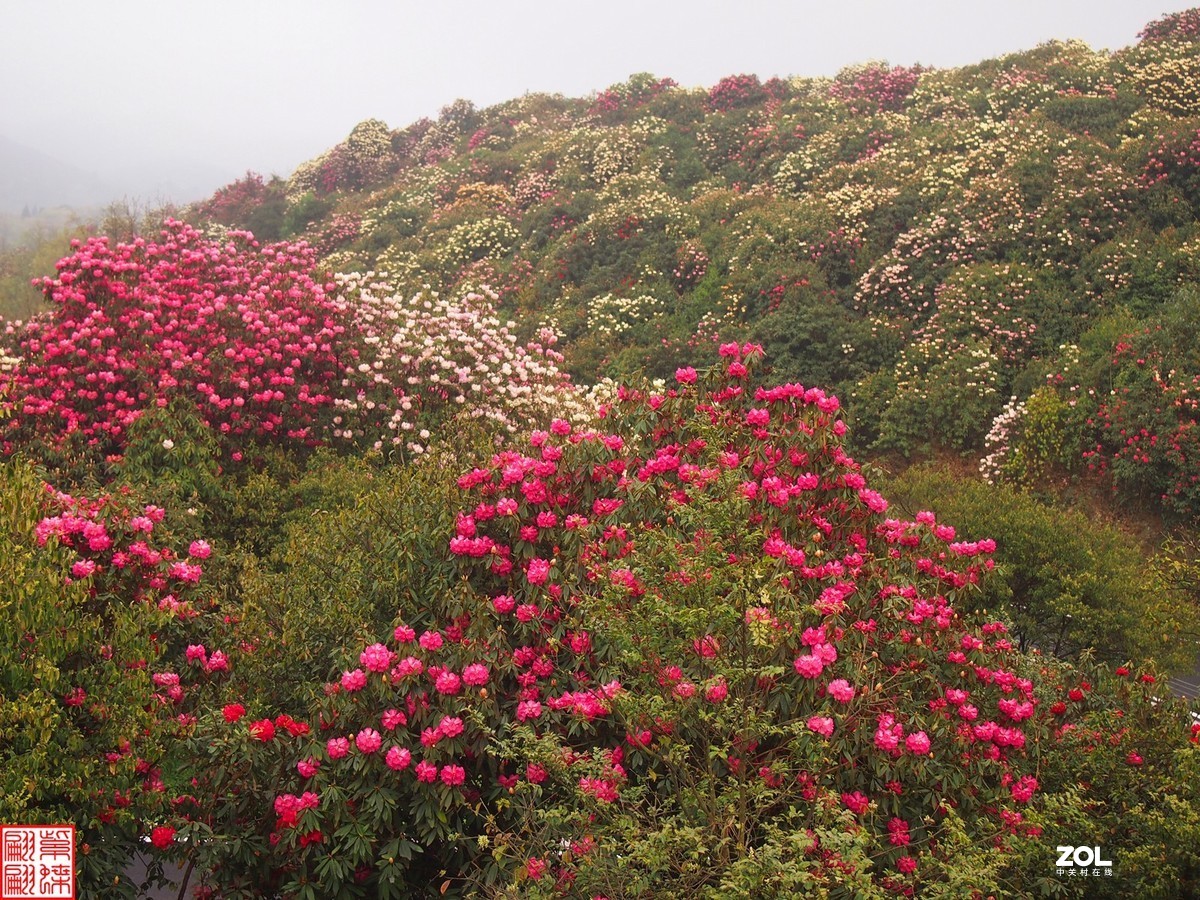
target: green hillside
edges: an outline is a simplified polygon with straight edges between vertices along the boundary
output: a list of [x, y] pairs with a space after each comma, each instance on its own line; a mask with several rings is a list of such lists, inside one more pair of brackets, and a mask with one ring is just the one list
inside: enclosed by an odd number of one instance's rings
[[551, 326], [573, 377], [584, 382], [639, 373], [668, 378], [678, 366], [711, 361], [716, 340], [744, 338], [763, 343], [774, 379], [821, 385], [847, 402], [858, 449], [911, 457], [950, 452], [985, 458], [985, 475], [1031, 485], [1051, 475], [1104, 474], [1120, 498], [1189, 519], [1200, 510], [1200, 446], [1194, 426], [1197, 361], [1187, 345], [1196, 317], [1195, 281], [1200, 268], [1200, 76], [1193, 11], [1148, 25], [1138, 44], [1109, 55], [1061, 41], [957, 70], [912, 70], [867, 62], [827, 79], [770, 80], [732, 75], [706, 91], [641, 74], [586, 99], [530, 95], [480, 111], [462, 100], [398, 131], [372, 120], [285, 180], [246, 176], [192, 211], [198, 220], [250, 229], [262, 240], [297, 234], [312, 242], [333, 270], [383, 273], [398, 290], [414, 293], [426, 285], [449, 295], [487, 288], [527, 335]]

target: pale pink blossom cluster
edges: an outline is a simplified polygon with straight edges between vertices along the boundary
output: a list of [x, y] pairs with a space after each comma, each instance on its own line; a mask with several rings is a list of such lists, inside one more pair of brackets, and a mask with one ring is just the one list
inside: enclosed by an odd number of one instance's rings
[[447, 298], [430, 291], [404, 297], [382, 277], [370, 273], [337, 275], [337, 301], [359, 341], [345, 367], [334, 425], [334, 438], [384, 448], [402, 447], [413, 453], [427, 450], [434, 427], [441, 421], [458, 413], [491, 420], [510, 430], [565, 407], [583, 407], [558, 366], [563, 359], [553, 348], [557, 335], [545, 328], [532, 343], [521, 344], [515, 336], [512, 322], [502, 322], [495, 313], [495, 297], [475, 292], [460, 298]]

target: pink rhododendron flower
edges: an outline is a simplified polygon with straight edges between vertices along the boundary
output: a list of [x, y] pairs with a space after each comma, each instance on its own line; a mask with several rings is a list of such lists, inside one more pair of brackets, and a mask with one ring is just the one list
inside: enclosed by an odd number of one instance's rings
[[831, 717], [813, 716], [807, 720], [807, 727], [811, 730], [827, 737], [831, 736], [834, 730], [834, 721]]
[[848, 809], [857, 814], [861, 815], [867, 812], [869, 806], [869, 802], [868, 798], [858, 791], [851, 793], [843, 793], [841, 796], [843, 803]]
[[678, 699], [685, 700], [691, 698], [696, 693], [696, 687], [694, 683], [685, 680], [675, 685], [673, 689], [673, 693]]
[[168, 573], [171, 578], [181, 581], [191, 583], [198, 583], [202, 575], [202, 568], [197, 565], [193, 565], [183, 562], [175, 562], [169, 568]]
[[461, 690], [462, 683], [460, 676], [452, 672], [445, 671], [438, 675], [435, 681], [435, 688], [438, 693], [449, 695], [457, 695]]
[[360, 655], [360, 663], [368, 670], [374, 672], [386, 672], [390, 667], [395, 654], [381, 643], [375, 643], [365, 648]]
[[543, 858], [528, 858], [525, 864], [525, 867], [528, 878], [533, 881], [538, 881], [544, 876], [548, 868], [548, 864]]
[[385, 730], [391, 731], [396, 728], [407, 724], [407, 718], [404, 713], [395, 709], [389, 709], [382, 714], [381, 719], [381, 724]]
[[835, 700], [841, 703], [848, 703], [853, 700], [855, 693], [854, 688], [844, 679], [837, 679], [830, 682], [827, 688], [829, 695]]
[[528, 700], [518, 703], [516, 714], [518, 721], [526, 721], [540, 717], [542, 713], [542, 704], [535, 700]]
[[499, 614], [506, 614], [512, 612], [516, 606], [516, 602], [514, 598], [508, 595], [500, 595], [493, 598], [492, 603], [494, 610]]
[[350, 692], [362, 690], [366, 685], [367, 681], [365, 673], [360, 669], [356, 669], [349, 671], [345, 671], [342, 676], [340, 683], [343, 690]]
[[547, 770], [539, 764], [531, 763], [526, 766], [526, 777], [528, 781], [535, 784], [539, 784], [545, 781], [548, 776]]
[[387, 752], [385, 756], [385, 761], [389, 768], [399, 771], [405, 769], [410, 765], [412, 756], [410, 751], [406, 748], [402, 748], [393, 746]]
[[889, 753], [897, 750], [903, 735], [903, 729], [901, 725], [894, 723], [893, 717], [889, 715], [880, 716], [878, 726], [874, 735], [874, 743], [879, 749]]
[[546, 560], [538, 558], [534, 558], [529, 562], [527, 570], [527, 579], [531, 584], [538, 585], [545, 584], [548, 578], [550, 569], [550, 563]]
[[360, 752], [366, 754], [371, 754], [378, 750], [382, 745], [382, 738], [379, 732], [370, 728], [364, 728], [355, 737], [355, 744]]
[[613, 803], [619, 798], [619, 791], [617, 785], [612, 781], [608, 779], [581, 777], [579, 781], [579, 787], [584, 792], [590, 794], [602, 803]]
[[428, 651], [435, 651], [441, 649], [444, 643], [443, 635], [436, 631], [426, 631], [421, 634], [419, 640], [419, 645], [424, 649]]
[[1012, 797], [1018, 802], [1025, 803], [1029, 802], [1039, 786], [1037, 779], [1031, 775], [1025, 775], [1012, 785], [1010, 789]]
[[188, 552], [190, 557], [197, 559], [207, 559], [211, 556], [212, 550], [210, 545], [205, 540], [195, 540], [189, 546]]
[[719, 703], [725, 700], [728, 695], [728, 689], [727, 685], [722, 679], [709, 685], [706, 689], [705, 696], [710, 703]]
[[349, 753], [350, 747], [350, 742], [348, 738], [342, 737], [328, 739], [326, 746], [328, 756], [332, 759], [338, 759], [346, 757]]
[[458, 786], [464, 783], [466, 774], [464, 768], [458, 765], [452, 764], [441, 767], [440, 778], [443, 783], [449, 786]]
[[810, 654], [806, 654], [796, 658], [794, 662], [794, 667], [797, 673], [806, 678], [813, 679], [819, 677], [823, 670], [825, 665], [823, 661], [818, 657]]
[[907, 736], [905, 740], [906, 745], [909, 751], [917, 755], [923, 755], [929, 752], [931, 745], [929, 738], [924, 731], [918, 731]]
[[409, 656], [399, 661], [396, 665], [393, 671], [393, 676], [397, 678], [403, 678], [421, 674], [424, 670], [424, 664], [419, 658]]
[[908, 846], [911, 841], [908, 822], [898, 817], [892, 817], [887, 824], [887, 829], [889, 833], [889, 842], [894, 846]]
[[431, 783], [437, 780], [438, 774], [438, 769], [437, 765], [427, 760], [422, 760], [415, 765], [415, 772], [418, 780], [424, 782]]
[[487, 683], [489, 676], [489, 672], [488, 667], [482, 664], [476, 663], [465, 667], [462, 672], [462, 679], [465, 684], [472, 686], [481, 686]]

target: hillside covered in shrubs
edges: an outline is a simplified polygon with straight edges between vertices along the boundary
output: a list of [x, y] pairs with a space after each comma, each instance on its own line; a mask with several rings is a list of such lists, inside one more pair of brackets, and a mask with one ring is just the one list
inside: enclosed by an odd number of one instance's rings
[[[77, 237], [37, 283], [42, 311], [0, 323], [0, 822], [75, 822], [81, 895], [139, 896], [127, 866], [146, 847], [151, 880], [179, 867], [193, 897], [1175, 897], [1200, 891], [1200, 721], [1167, 678], [1195, 669], [1200, 642], [1200, 355], [1200, 10], [1150, 22], [1135, 45], [1111, 54], [1066, 41], [948, 71], [865, 63], [826, 79], [728, 77], [706, 90], [643, 74], [584, 99], [532, 94], [482, 111], [462, 100], [399, 130], [373, 119], [287, 178], [248, 176], [155, 223], [109, 219], [105, 235]], [[1112, 866], [1092, 878], [1055, 865], [1058, 845], [1101, 847]], [[5, 257], [6, 278], [41, 254]]]

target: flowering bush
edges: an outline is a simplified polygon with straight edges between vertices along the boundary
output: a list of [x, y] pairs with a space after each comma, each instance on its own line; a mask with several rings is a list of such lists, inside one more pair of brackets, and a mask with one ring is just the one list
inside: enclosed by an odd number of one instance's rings
[[291, 197], [299, 197], [310, 191], [324, 196], [338, 190], [357, 190], [366, 188], [378, 182], [395, 168], [397, 161], [392, 149], [393, 137], [386, 123], [376, 119], [370, 119], [356, 125], [346, 140], [320, 156], [299, 166], [288, 179], [287, 192]]
[[854, 113], [876, 112], [882, 110], [899, 111], [916, 86], [922, 71], [922, 67], [890, 67], [885, 64], [868, 64], [842, 70], [829, 88], [830, 95], [846, 103]]
[[1167, 135], [1159, 136], [1157, 144], [1148, 156], [1142, 182], [1150, 184], [1166, 183], [1178, 191], [1187, 202], [1194, 206], [1200, 205], [1200, 130], [1187, 129], [1181, 132], [1174, 132]]
[[[33, 472], [9, 458], [0, 490], [23, 510], [0, 533], [9, 687], [0, 708], [0, 802], [14, 819], [57, 808], [83, 817], [85, 890], [105, 895], [130, 848], [193, 864], [201, 896], [581, 896], [1032, 895], [1071, 889], [1049, 881], [1051, 839], [1121, 848], [1112, 894], [1195, 893], [1195, 746], [1146, 658], [1175, 669], [1192, 664], [1185, 590], [1152, 552], [1096, 515], [1067, 514], [1013, 488], [918, 472], [892, 485], [908, 514], [894, 517], [849, 452], [839, 403], [814, 388], [755, 388], [760, 352], [736, 335], [769, 344], [774, 379], [851, 388], [857, 445], [902, 453], [973, 453], [992, 422], [988, 472], [1082, 498], [1110, 476], [1121, 501], [1152, 502], [1191, 518], [1196, 510], [1194, 302], [1185, 288], [1200, 271], [1195, 225], [1195, 11], [1151, 23], [1138, 46], [1110, 55], [1067, 41], [946, 72], [858, 65], [831, 79], [729, 77], [707, 92], [640, 75], [591, 99], [531, 95], [481, 111], [462, 100], [396, 133], [373, 120], [282, 185], [247, 176], [201, 207], [209, 219], [317, 242], [261, 249], [246, 235], [170, 224], [161, 239], [80, 245], [43, 289], [54, 308], [32, 324], [0, 325], [0, 440], [76, 480], [108, 483], [103, 497], [43, 495]], [[1115, 678], [1058, 662], [1090, 653], [1119, 666]], [[636, 371], [666, 382], [619, 389], [602, 378]], [[568, 369], [598, 388], [578, 395], [560, 374]], [[7, 255], [0, 265], [7, 286], [22, 277]], [[322, 266], [382, 274], [316, 276]]]
[[1084, 454], [1091, 468], [1111, 474], [1114, 488], [1129, 497], [1153, 497], [1177, 514], [1190, 519], [1200, 511], [1200, 431], [1198, 427], [1200, 361], [1196, 358], [1193, 336], [1199, 299], [1194, 290], [1185, 289], [1138, 333], [1128, 335], [1112, 348], [1113, 391], [1099, 400], [1093, 423], [1097, 431], [1096, 444]]
[[[181, 551], [164, 524], [165, 510], [119, 494], [89, 498], [57, 493], [42, 483], [25, 461], [11, 460], [0, 464], [0, 578], [5, 586], [5, 613], [0, 631], [0, 818], [9, 823], [71, 822], [78, 828], [79, 888], [84, 892], [132, 898], [140, 895], [123, 874], [143, 835], [165, 839], [155, 824], [174, 815], [164, 762], [174, 741], [190, 726], [184, 704], [189, 679], [180, 677], [187, 639], [207, 602], [196, 586], [213, 548], [200, 539]], [[187, 649], [197, 681], [218, 681], [230, 667], [222, 647]]]
[[708, 97], [708, 108], [717, 111], [725, 111], [758, 103], [767, 95], [757, 75], [748, 75], [726, 76], [710, 89]]
[[1200, 9], [1191, 9], [1165, 15], [1148, 24], [1138, 35], [1140, 40], [1148, 42], [1174, 39], [1195, 40], [1200, 37]]
[[339, 309], [345, 311], [347, 324], [362, 341], [345, 373], [333, 425], [334, 438], [373, 445], [377, 449], [401, 447], [417, 454], [424, 451], [436, 426], [457, 413], [491, 420], [510, 430], [572, 403], [571, 389], [557, 367], [562, 357], [552, 348], [557, 336], [544, 329], [538, 341], [520, 345], [512, 331], [513, 323], [504, 324], [497, 318], [493, 297], [472, 293], [457, 301], [422, 292], [410, 298], [400, 296], [386, 280], [371, 281], [369, 275], [340, 275], [336, 278]]
[[81, 450], [93, 458], [122, 453], [131, 425], [148, 410], [166, 405], [172, 397], [187, 397], [224, 440], [228, 453], [247, 440], [282, 437], [303, 443], [316, 440], [321, 416], [333, 404], [333, 390], [341, 376], [340, 354], [344, 331], [339, 308], [314, 279], [312, 251], [303, 245], [283, 244], [260, 248], [248, 234], [232, 233], [226, 241], [207, 240], [186, 224], [168, 220], [157, 242], [142, 240], [111, 246], [103, 237], [75, 244], [75, 253], [59, 262], [57, 276], [41, 282], [53, 312], [26, 325], [19, 346], [22, 358], [2, 403], [15, 414], [3, 423], [5, 452], [28, 445], [50, 454]]
[[[903, 888], [940, 869], [937, 823], [952, 814], [933, 786], [953, 785], [957, 816], [972, 833], [999, 837], [1023, 833], [1021, 810], [1037, 788], [1028, 776], [1026, 723], [1038, 705], [1002, 624], [968, 625], [956, 608], [990, 564], [991, 541], [963, 542], [927, 512], [911, 523], [895, 519], [841, 447], [837, 400], [797, 384], [751, 392], [746, 381], [758, 349], [729, 345], [709, 377], [681, 368], [676, 387], [658, 395], [623, 390], [603, 419], [604, 431], [577, 431], [562, 419], [532, 436], [529, 452], [505, 451], [458, 479], [467, 501], [448, 544], [471, 588], [401, 612], [391, 635], [362, 644], [309, 718], [310, 734], [281, 738], [277, 721], [248, 733], [214, 718], [208, 728], [231, 729], [218, 747], [277, 775], [273, 816], [258, 812], [272, 857], [264, 861], [291, 893], [319, 873], [364, 894], [430, 877], [431, 866], [483, 881], [514, 878], [572, 893], [612, 883], [616, 865], [651, 891], [714, 887], [759, 846], [783, 852], [795, 883], [813, 885], [836, 874]], [[660, 828], [688, 834], [693, 865], [675, 847], [653, 855]], [[823, 848], [845, 826], [859, 834], [860, 851]], [[783, 849], [783, 833], [812, 827], [808, 841]], [[639, 843], [624, 844], [633, 816]]]
[[1019, 650], [1075, 661], [1088, 654], [1111, 665], [1152, 658], [1166, 670], [1186, 669], [1195, 659], [1185, 623], [1190, 616], [1186, 591], [1172, 586], [1136, 536], [1117, 524], [1079, 511], [1057, 508], [1020, 489], [956, 476], [945, 467], [915, 466], [887, 485], [896, 502], [935, 508], [948, 520], [954, 521], [961, 541], [987, 534], [997, 541], [996, 574], [985, 581], [979, 603], [1003, 617]]
[[194, 212], [202, 218], [227, 225], [245, 226], [247, 219], [273, 195], [275, 186], [274, 181], [269, 185], [265, 182], [263, 176], [252, 172], [247, 172], [245, 176], [217, 190], [211, 197], [195, 206]]
[[614, 120], [642, 107], [660, 95], [678, 86], [674, 80], [669, 78], [659, 79], [649, 73], [637, 73], [624, 82], [612, 85], [595, 96], [589, 113]]

